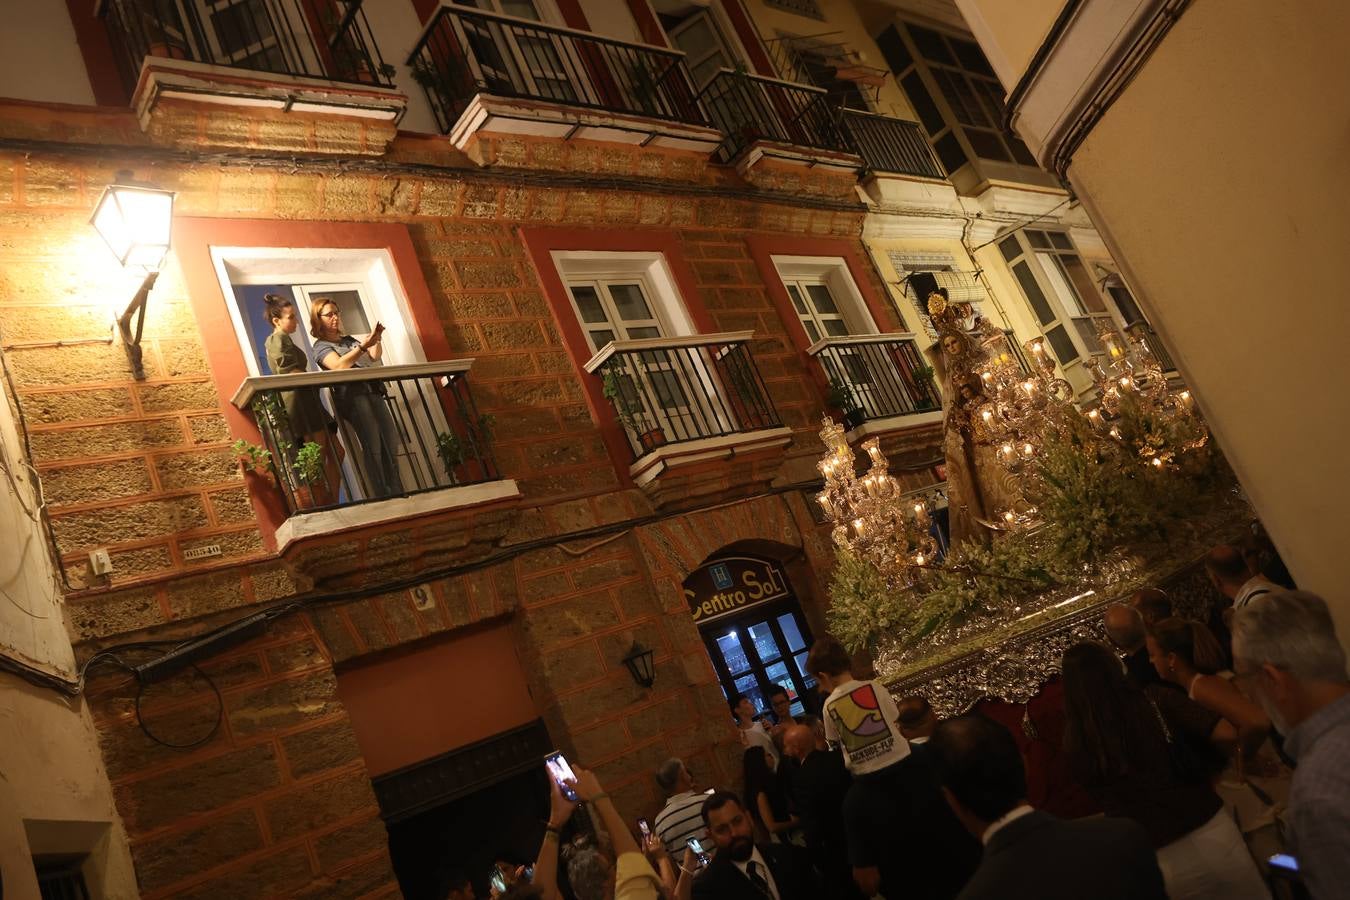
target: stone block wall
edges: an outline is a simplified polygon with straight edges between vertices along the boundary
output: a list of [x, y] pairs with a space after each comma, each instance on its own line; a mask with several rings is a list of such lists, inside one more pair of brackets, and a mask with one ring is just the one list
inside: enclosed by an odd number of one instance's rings
[[[66, 598], [72, 634], [83, 655], [116, 641], [191, 634], [265, 603], [320, 589], [360, 584], [371, 596], [315, 606], [277, 621], [265, 635], [201, 664], [221, 692], [220, 729], [203, 745], [177, 751], [153, 742], [135, 723], [136, 684], [124, 676], [103, 674], [92, 683], [91, 703], [145, 897], [386, 896], [396, 893], [369, 778], [335, 687], [333, 667], [496, 617], [514, 621], [532, 693], [551, 734], [564, 750], [598, 771], [626, 815], [652, 814], [661, 801], [649, 774], [666, 756], [683, 756], [707, 784], [732, 785], [739, 778], [740, 750], [706, 652], [686, 610], [679, 582], [711, 552], [738, 541], [767, 541], [805, 556], [800, 593], [821, 598], [830, 550], [794, 492], [760, 494], [700, 512], [660, 515], [611, 457], [519, 234], [522, 227], [549, 225], [674, 233], [715, 330], [755, 330], [754, 358], [792, 438], [780, 482], [811, 478], [822, 399], [746, 247], [747, 235], [817, 236], [860, 243], [861, 209], [751, 190], [722, 172], [705, 174], [702, 189], [678, 181], [676, 157], [662, 157], [661, 181], [607, 177], [581, 185], [601, 156], [576, 148], [557, 157], [566, 183], [459, 169], [463, 157], [422, 139], [395, 140], [390, 160], [415, 154], [420, 167], [229, 161], [145, 148], [134, 127], [105, 111], [46, 117], [0, 109], [0, 135], [47, 141], [40, 153], [0, 148], [0, 340], [20, 400], [69, 587]], [[407, 228], [452, 353], [477, 358], [470, 379], [477, 405], [496, 417], [494, 449], [503, 475], [518, 481], [525, 501], [513, 515], [464, 521], [423, 519], [410, 526], [339, 536], [303, 560], [281, 560], [264, 549], [207, 359], [207, 342], [236, 339], [199, 328], [173, 255], [150, 297], [144, 342], [147, 380], [134, 382], [109, 320], [133, 294], [140, 279], [120, 269], [87, 223], [100, 191], [120, 169], [178, 192], [177, 212], [200, 217], [399, 223]], [[213, 726], [217, 695], [204, 682], [185, 673], [145, 689], [142, 718], [160, 740], [188, 744]], [[650, 691], [636, 686], [620, 661], [635, 639], [656, 651], [657, 681]], [[433, 608], [418, 611], [404, 590], [380, 591], [381, 581], [422, 576], [432, 585]], [[110, 585], [85, 580], [82, 560], [93, 547], [109, 547], [115, 568]], [[708, 493], [736, 497], [737, 468], [730, 463]], [[188, 562], [185, 551], [219, 543], [222, 556]], [[102, 130], [107, 145], [57, 146]], [[346, 567], [330, 585], [321, 577], [325, 562]]]

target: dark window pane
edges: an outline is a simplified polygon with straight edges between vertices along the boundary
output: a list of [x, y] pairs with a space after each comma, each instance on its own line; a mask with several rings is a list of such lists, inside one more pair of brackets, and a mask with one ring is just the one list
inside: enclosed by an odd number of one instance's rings
[[933, 69], [932, 73], [958, 122], [965, 125], [980, 126], [988, 126], [992, 124], [965, 78], [961, 74], [940, 69]]
[[1050, 240], [1045, 232], [1027, 228], [1024, 232], [1032, 247], [1040, 249], [1048, 249], [1051, 247]]
[[997, 126], [1002, 121], [1004, 110], [1002, 87], [997, 83], [971, 76], [969, 79], [983, 103], [992, 123]]
[[824, 285], [811, 284], [806, 286], [806, 290], [818, 312], [824, 314], [837, 314], [838, 310], [828, 288]]
[[1087, 318], [1077, 318], [1072, 320], [1078, 331], [1080, 338], [1091, 354], [1098, 354], [1103, 353], [1105, 349], [1097, 335], [1095, 319]]
[[796, 311], [800, 315], [807, 315], [807, 310], [797, 287], [790, 284], [786, 286], [787, 291]]
[[950, 132], [934, 144], [934, 149], [948, 174], [952, 174], [968, 162], [965, 152], [954, 133]]
[[1052, 232], [1046, 233], [1052, 246], [1059, 249], [1068, 250], [1073, 250], [1073, 246], [1067, 234], [1060, 232]]
[[1124, 322], [1128, 325], [1145, 321], [1144, 317], [1136, 302], [1126, 287], [1122, 285], [1110, 285], [1107, 290], [1117, 307]]
[[909, 33], [921, 56], [931, 61], [955, 65], [956, 61], [948, 49], [941, 35], [933, 31], [913, 25], [906, 25]]
[[1022, 247], [1015, 236], [1010, 236], [999, 242], [999, 248], [1006, 261], [1010, 263], [1022, 254]]
[[911, 72], [901, 80], [901, 85], [920, 120], [930, 136], [935, 135], [946, 127], [946, 123], [917, 72]]
[[1078, 358], [1079, 355], [1066, 331], [1063, 326], [1056, 326], [1045, 333], [1046, 337], [1061, 364], [1066, 364]]
[[1026, 145], [1018, 138], [1013, 134], [1005, 132], [1003, 137], [1011, 150], [1014, 160], [1023, 165], [1035, 167], [1039, 167], [1039, 163]]
[[892, 24], [876, 38], [879, 49], [894, 74], [899, 75], [906, 69], [913, 64], [913, 60], [896, 27]]
[[1070, 280], [1088, 311], [1100, 313], [1106, 312], [1106, 308], [1097, 289], [1093, 279], [1085, 265], [1077, 255], [1062, 255], [1060, 259]]
[[1031, 305], [1042, 325], [1047, 325], [1057, 319], [1026, 261], [1020, 261], [1012, 267], [1014, 273], [1028, 301]]
[[1000, 161], [1010, 161], [1010, 157], [999, 136], [993, 132], [974, 129], [967, 129], [966, 136], [973, 150], [978, 158]]
[[948, 42], [962, 66], [969, 70], [994, 76], [995, 74], [978, 45], [976, 43], [955, 38], [948, 38]]

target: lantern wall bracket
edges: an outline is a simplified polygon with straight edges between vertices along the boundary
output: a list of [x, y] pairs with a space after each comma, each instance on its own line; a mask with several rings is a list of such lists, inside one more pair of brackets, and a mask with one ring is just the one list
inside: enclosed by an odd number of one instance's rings
[[[143, 363], [143, 351], [141, 345], [148, 296], [158, 277], [158, 272], [152, 270], [147, 273], [139, 289], [125, 310], [117, 319], [118, 328], [135, 380], [145, 380], [146, 376]], [[134, 315], [134, 332], [131, 324]]]

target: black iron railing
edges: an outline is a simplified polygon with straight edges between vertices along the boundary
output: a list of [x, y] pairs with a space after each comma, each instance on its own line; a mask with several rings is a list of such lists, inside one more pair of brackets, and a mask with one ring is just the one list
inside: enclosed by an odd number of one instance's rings
[[1157, 335], [1147, 322], [1139, 321], [1126, 326], [1126, 330], [1130, 338], [1143, 344], [1153, 355], [1157, 360], [1164, 372], [1177, 372], [1177, 366]]
[[1013, 359], [1017, 362], [1021, 370], [1025, 374], [1031, 374], [1032, 370], [1031, 365], [1025, 354], [1025, 351], [1012, 330], [1003, 330], [1003, 335], [1008, 346], [1008, 350]]
[[839, 406], [844, 414], [865, 421], [939, 410], [942, 402], [933, 380], [933, 369], [926, 365], [913, 339], [888, 335], [865, 335], [828, 338], [813, 344], [808, 352], [819, 361], [830, 387], [832, 405]]
[[910, 175], [938, 179], [946, 178], [924, 134], [917, 123], [853, 109], [843, 109], [841, 127], [857, 154], [863, 158], [867, 171]]
[[362, 8], [363, 0], [239, 0], [235, 2], [195, 2], [191, 0], [102, 0], [96, 10], [105, 23], [125, 86], [132, 91], [146, 57], [164, 57], [272, 73], [370, 85], [391, 86], [394, 71], [381, 57]]
[[715, 126], [726, 135], [719, 153], [724, 162], [731, 159], [755, 141], [769, 141], [800, 147], [844, 153], [853, 152], [837, 123], [838, 112], [823, 89], [731, 70], [723, 70], [699, 92], [699, 99]]
[[783, 426], [750, 352], [751, 332], [613, 342], [605, 346], [585, 367], [602, 382], [603, 392], [624, 429], [634, 460], [662, 446]]
[[426, 91], [441, 131], [447, 134], [475, 96], [482, 93], [503, 97], [552, 101], [576, 107], [703, 125], [708, 123], [695, 100], [694, 88], [680, 51], [620, 41], [577, 30], [561, 28], [460, 6], [444, 5], [437, 10], [409, 59], [415, 77]]
[[[491, 420], [477, 411], [467, 382], [468, 361], [455, 361], [248, 378], [232, 400], [236, 407], [252, 412], [269, 455], [257, 468], [271, 473], [290, 513], [322, 510], [501, 478], [491, 451]], [[247, 465], [257, 461], [257, 448], [239, 447]]]

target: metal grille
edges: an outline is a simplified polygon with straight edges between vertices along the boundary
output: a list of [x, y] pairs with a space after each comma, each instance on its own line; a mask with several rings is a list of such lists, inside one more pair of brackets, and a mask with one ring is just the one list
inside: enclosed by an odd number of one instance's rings
[[843, 113], [842, 128], [869, 171], [902, 174], [939, 179], [945, 177], [917, 123], [881, 115], [846, 109]]
[[144, 61], [149, 57], [178, 59], [244, 69], [370, 85], [391, 86], [393, 71], [382, 59], [362, 7], [363, 0], [221, 0], [208, 4], [167, 0], [107, 0], [99, 9], [113, 47], [122, 79], [128, 91], [134, 90]]
[[851, 154], [852, 149], [838, 127], [837, 114], [826, 92], [820, 89], [730, 70], [722, 70], [698, 95], [714, 124], [726, 136], [718, 155], [722, 162], [729, 161], [750, 145], [758, 141], [769, 141], [789, 145]]
[[931, 368], [927, 366], [912, 339], [882, 335], [827, 339], [816, 344], [813, 354], [820, 364], [831, 387], [842, 395], [846, 408], [842, 412], [859, 411], [865, 421], [935, 411], [941, 408], [940, 398], [933, 382]]
[[407, 62], [428, 96], [442, 133], [448, 133], [477, 94], [551, 101], [573, 106], [699, 125], [708, 124], [695, 99], [694, 88], [680, 51], [620, 41], [570, 29], [549, 26], [455, 5], [441, 5]]
[[91, 896], [81, 870], [83, 859], [63, 858], [59, 860], [34, 861], [41, 900], [90, 900]]

